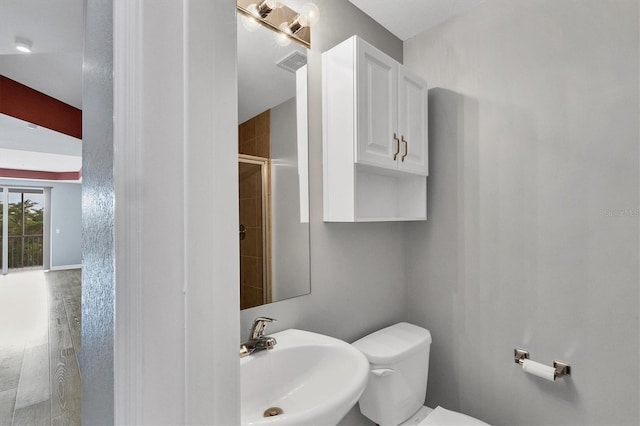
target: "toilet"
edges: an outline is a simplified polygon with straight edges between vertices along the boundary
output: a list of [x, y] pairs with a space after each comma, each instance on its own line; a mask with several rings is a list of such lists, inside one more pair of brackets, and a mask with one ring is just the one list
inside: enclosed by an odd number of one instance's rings
[[362, 414], [377, 424], [383, 426], [412, 425], [487, 425], [487, 423], [466, 415], [439, 407], [434, 409], [424, 406], [427, 384], [431, 338], [430, 331], [409, 323], [403, 322], [377, 331], [358, 340], [352, 344], [366, 356], [370, 364], [370, 373], [367, 385], [359, 401], [360, 410]]

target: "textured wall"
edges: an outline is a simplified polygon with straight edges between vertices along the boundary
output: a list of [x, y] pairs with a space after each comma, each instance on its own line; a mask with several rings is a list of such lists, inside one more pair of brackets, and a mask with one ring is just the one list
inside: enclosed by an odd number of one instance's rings
[[[430, 132], [429, 221], [406, 226], [409, 320], [432, 330], [433, 344], [427, 403], [460, 410], [497, 425], [602, 424], [638, 424], [638, 273], [639, 141], [638, 122], [638, 1], [617, 0], [548, 1], [492, 0], [464, 15], [405, 42], [404, 63], [429, 81], [430, 91]], [[525, 374], [513, 363], [512, 352], [516, 345], [530, 350], [533, 359], [547, 364], [558, 358], [572, 363], [573, 377], [553, 384]], [[624, 363], [611, 363], [623, 353]]]
[[85, 30], [83, 87], [83, 161], [82, 226], [83, 280], [82, 287], [82, 349], [79, 360], [82, 374], [82, 424], [114, 424], [113, 352], [114, 322], [114, 250], [113, 227], [114, 210], [113, 197], [113, 113], [112, 54], [112, 0], [85, 0]]

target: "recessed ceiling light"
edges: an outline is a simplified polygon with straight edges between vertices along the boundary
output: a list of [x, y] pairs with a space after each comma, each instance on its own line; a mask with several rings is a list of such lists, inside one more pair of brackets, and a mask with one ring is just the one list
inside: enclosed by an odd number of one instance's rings
[[38, 126], [32, 123], [27, 123], [26, 127], [31, 130], [34, 130], [38, 128]]
[[18, 37], [16, 37], [15, 42], [15, 48], [19, 51], [25, 53], [31, 53], [32, 51], [32, 42], [26, 39]]

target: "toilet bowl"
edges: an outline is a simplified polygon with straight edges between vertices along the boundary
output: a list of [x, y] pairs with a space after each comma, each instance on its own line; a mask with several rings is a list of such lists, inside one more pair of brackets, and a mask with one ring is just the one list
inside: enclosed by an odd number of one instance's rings
[[370, 372], [367, 385], [359, 401], [360, 412], [380, 426], [415, 425], [488, 425], [475, 418], [439, 407], [432, 409], [423, 405], [427, 388], [430, 347], [432, 341], [430, 331], [408, 323], [402, 322], [377, 331], [353, 343], [369, 360]]

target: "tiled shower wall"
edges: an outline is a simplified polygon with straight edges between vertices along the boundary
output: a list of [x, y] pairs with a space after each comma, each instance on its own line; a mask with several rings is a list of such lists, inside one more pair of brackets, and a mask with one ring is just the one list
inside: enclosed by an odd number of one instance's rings
[[268, 110], [244, 122], [239, 125], [239, 153], [266, 158], [270, 158], [271, 154], [270, 139], [270, 110]]

